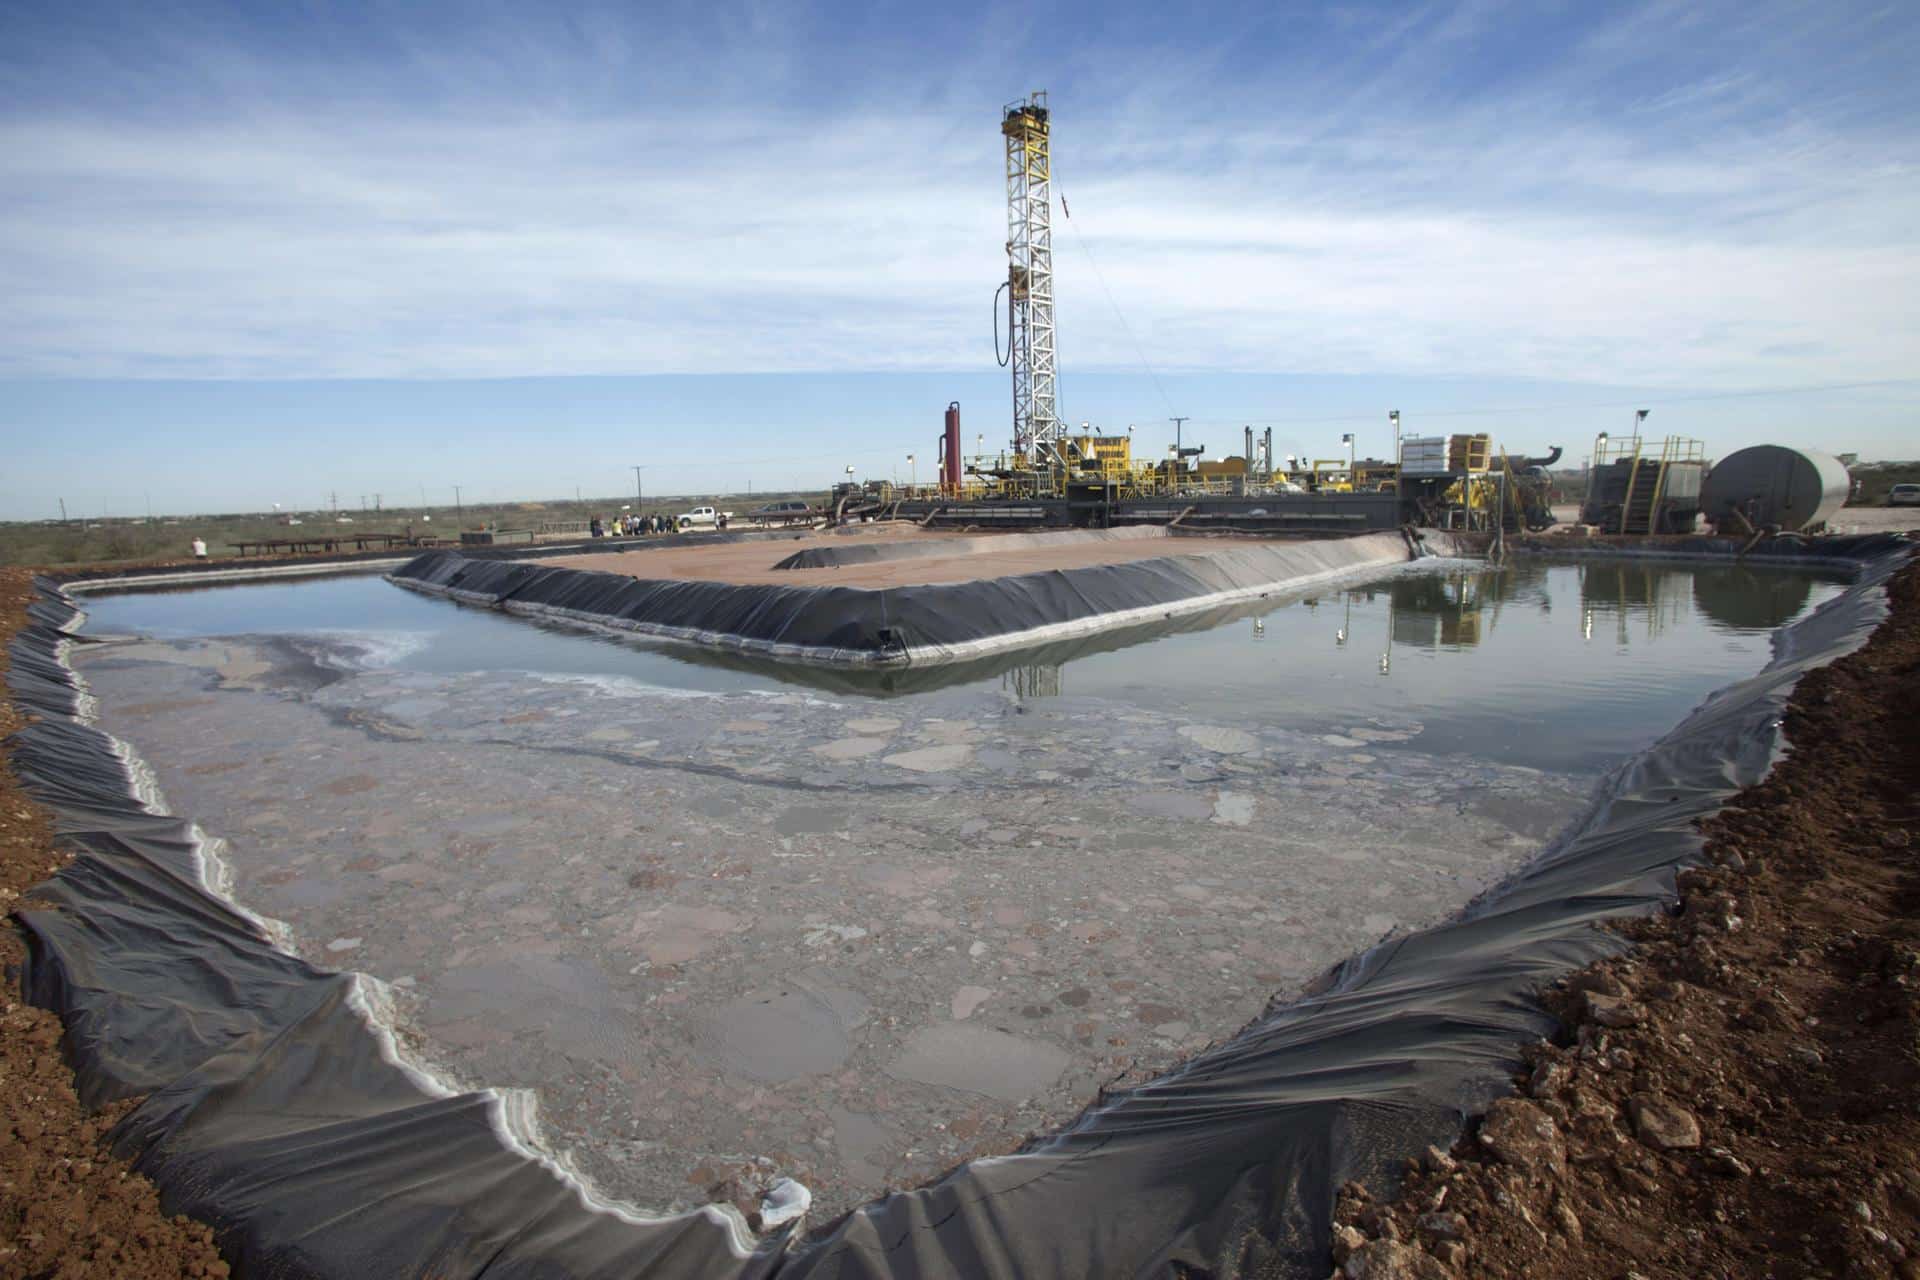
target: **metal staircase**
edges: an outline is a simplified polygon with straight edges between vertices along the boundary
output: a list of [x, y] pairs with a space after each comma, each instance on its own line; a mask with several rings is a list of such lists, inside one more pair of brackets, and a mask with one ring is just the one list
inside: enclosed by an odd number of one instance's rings
[[1637, 457], [1631, 467], [1626, 499], [1621, 509], [1619, 534], [1649, 534], [1654, 531], [1659, 497], [1662, 486], [1664, 467], [1659, 460]]
[[[1617, 509], [1609, 513], [1608, 523], [1614, 524], [1613, 532], [1623, 535], [1647, 535], [1669, 531], [1669, 480], [1676, 466], [1691, 466], [1690, 477], [1696, 474], [1704, 456], [1701, 441], [1677, 436], [1664, 438], [1655, 454], [1637, 436], [1610, 442], [1603, 439], [1595, 446], [1594, 465], [1625, 466], [1626, 473], [1625, 491]], [[1679, 492], [1697, 497], [1697, 483], [1691, 483]]]

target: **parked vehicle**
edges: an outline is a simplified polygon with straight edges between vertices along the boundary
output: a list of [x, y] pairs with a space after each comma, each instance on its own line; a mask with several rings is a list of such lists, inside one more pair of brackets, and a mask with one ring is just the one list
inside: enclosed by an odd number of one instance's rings
[[1920, 506], [1920, 484], [1905, 483], [1895, 485], [1888, 491], [1887, 506]]
[[700, 506], [683, 513], [676, 518], [676, 528], [681, 531], [686, 531], [696, 527], [724, 527], [726, 522], [733, 518], [734, 512], [722, 512], [711, 506]]
[[767, 504], [748, 512], [748, 520], [762, 524], [789, 524], [812, 521], [815, 514], [809, 504], [803, 501], [785, 501]]

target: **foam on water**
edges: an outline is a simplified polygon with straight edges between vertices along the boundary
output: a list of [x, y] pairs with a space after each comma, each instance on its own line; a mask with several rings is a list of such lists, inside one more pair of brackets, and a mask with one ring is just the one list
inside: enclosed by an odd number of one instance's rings
[[727, 691], [680, 688], [658, 684], [623, 675], [527, 671], [520, 673], [537, 682], [573, 687], [584, 687], [593, 692], [616, 698], [660, 698], [682, 700], [727, 700], [743, 697], [771, 700], [817, 708], [840, 708], [844, 704], [812, 695], [788, 690], [741, 690]]
[[[432, 631], [343, 629], [311, 629], [289, 634], [290, 638], [319, 663], [332, 669], [354, 672], [390, 669], [430, 647], [438, 633]], [[302, 641], [319, 641], [319, 644], [301, 644]]]

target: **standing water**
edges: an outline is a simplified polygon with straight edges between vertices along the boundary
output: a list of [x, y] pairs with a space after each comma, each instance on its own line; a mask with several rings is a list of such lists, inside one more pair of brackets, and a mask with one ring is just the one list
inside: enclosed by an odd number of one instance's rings
[[823, 1215], [1063, 1122], [1115, 1073], [1150, 1071], [1225, 1034], [1361, 946], [1444, 918], [1520, 865], [1581, 810], [1603, 772], [1660, 735], [1709, 692], [1764, 665], [1771, 631], [1840, 590], [1837, 583], [1774, 570], [1620, 563], [1421, 564], [1373, 580], [962, 666], [873, 672], [797, 668], [514, 619], [358, 578], [89, 597], [87, 633], [139, 638], [77, 651], [107, 727], [148, 761], [173, 807], [227, 842], [240, 901], [287, 924], [303, 955], [387, 980], [429, 1066], [455, 1082], [534, 1088], [549, 1136], [606, 1192], [658, 1212], [790, 1175], [812, 1186]]

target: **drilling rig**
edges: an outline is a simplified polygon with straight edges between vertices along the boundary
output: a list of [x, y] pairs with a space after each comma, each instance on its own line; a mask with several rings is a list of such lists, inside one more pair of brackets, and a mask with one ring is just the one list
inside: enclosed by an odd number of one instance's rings
[[[996, 358], [1011, 371], [1013, 398], [1012, 452], [995, 467], [975, 467], [971, 473], [990, 478], [1003, 492], [1064, 497], [1087, 504], [1108, 502], [1124, 488], [1141, 482], [1132, 457], [1130, 436], [1094, 434], [1087, 426], [1073, 434], [1058, 416], [1057, 401], [1052, 225], [1051, 123], [1046, 92], [1038, 91], [1003, 108], [1001, 128], [1005, 146], [1008, 275], [995, 294]], [[999, 352], [999, 291], [1005, 291], [1009, 337], [1005, 356]]]
[[1043, 91], [1004, 108], [1001, 130], [1005, 141], [1009, 276], [999, 288], [1007, 293], [1008, 345], [1002, 364], [1011, 368], [1013, 395], [1013, 451], [1016, 467], [1049, 470], [1067, 465], [1062, 452], [1063, 428], [1057, 413], [1051, 212], [1050, 117]]

